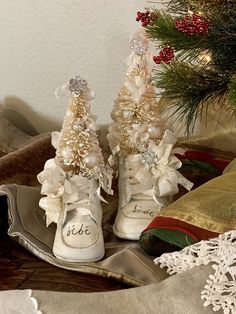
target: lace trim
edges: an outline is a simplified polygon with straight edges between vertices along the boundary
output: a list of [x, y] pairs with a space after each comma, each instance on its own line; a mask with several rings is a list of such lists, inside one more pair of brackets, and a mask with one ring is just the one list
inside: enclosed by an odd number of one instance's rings
[[236, 314], [236, 230], [234, 230], [223, 234], [216, 238], [206, 241], [202, 241], [200, 242], [185, 248], [181, 252], [166, 253], [154, 260], [154, 264], [160, 264], [161, 268], [167, 267], [167, 272], [170, 274], [178, 274], [197, 266], [213, 263], [213, 267], [214, 273], [210, 275], [206, 282], [204, 289], [201, 293], [201, 297], [204, 302], [204, 306], [213, 305], [213, 311], [223, 310], [225, 314]]

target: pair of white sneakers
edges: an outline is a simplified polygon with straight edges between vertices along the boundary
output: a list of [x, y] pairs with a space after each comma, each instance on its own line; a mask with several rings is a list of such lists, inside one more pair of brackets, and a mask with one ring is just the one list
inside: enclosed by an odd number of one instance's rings
[[[58, 259], [70, 262], [89, 262], [101, 260], [105, 254], [102, 227], [102, 208], [98, 190], [98, 184], [97, 180], [75, 175], [69, 177], [59, 166], [56, 159], [51, 159], [46, 162], [44, 169], [38, 176], [39, 181], [42, 185], [42, 194], [48, 195], [40, 199], [39, 206], [45, 210], [48, 224], [55, 222], [57, 226], [53, 248], [53, 253]], [[141, 155], [134, 155], [119, 159], [119, 206], [113, 229], [115, 235], [123, 239], [138, 240], [141, 233], [155, 216], [159, 211], [162, 205], [158, 205], [154, 200], [152, 196], [152, 178], [151, 173], [145, 172], [145, 182], [149, 182], [148, 185], [140, 183], [134, 176], [142, 165], [141, 160]]]

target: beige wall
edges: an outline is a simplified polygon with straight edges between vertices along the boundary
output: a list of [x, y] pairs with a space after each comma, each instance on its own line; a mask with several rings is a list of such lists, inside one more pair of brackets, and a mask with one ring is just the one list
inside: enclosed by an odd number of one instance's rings
[[94, 111], [98, 116], [98, 123], [103, 124], [110, 121], [110, 111], [118, 90], [122, 83], [126, 68], [125, 61], [129, 53], [129, 45], [128, 41], [131, 31], [139, 28], [139, 24], [135, 20], [136, 12], [144, 9], [146, 1], [138, 0], [14, 0], [0, 0], [0, 25], [1, 29], [0, 36], [0, 90], [1, 104], [5, 105], [7, 115], [18, 124], [22, 124], [24, 128], [29, 128], [19, 116], [22, 115], [31, 122], [33, 127], [39, 132], [56, 129], [60, 127], [67, 105], [67, 99], [57, 101], [54, 96], [55, 88], [64, 83], [72, 76], [79, 74], [87, 79], [96, 92], [96, 98], [92, 103]]

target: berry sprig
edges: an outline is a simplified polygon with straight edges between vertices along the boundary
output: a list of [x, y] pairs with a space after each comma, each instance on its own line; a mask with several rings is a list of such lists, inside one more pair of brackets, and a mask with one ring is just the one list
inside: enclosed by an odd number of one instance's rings
[[145, 27], [149, 25], [151, 21], [151, 15], [149, 11], [145, 11], [147, 12], [137, 12], [136, 20], [137, 22], [141, 21], [142, 26]]
[[153, 60], [156, 64], [160, 64], [162, 62], [166, 64], [169, 64], [174, 57], [174, 50], [170, 47], [166, 47], [164, 48], [160, 51], [159, 56], [155, 56], [154, 55]]
[[188, 15], [181, 19], [176, 20], [175, 22], [175, 26], [178, 30], [191, 36], [198, 35], [204, 35], [208, 33], [209, 29], [209, 25], [204, 19], [204, 18], [194, 13], [192, 16]]

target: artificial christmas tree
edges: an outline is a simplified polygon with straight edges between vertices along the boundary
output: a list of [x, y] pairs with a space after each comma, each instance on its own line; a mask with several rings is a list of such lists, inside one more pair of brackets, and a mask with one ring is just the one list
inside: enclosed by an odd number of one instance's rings
[[167, 11], [159, 11], [154, 8], [144, 13], [137, 12], [137, 21], [141, 21], [146, 33], [156, 44], [158, 49], [161, 49], [160, 54], [153, 57], [154, 62], [161, 65], [156, 68], [153, 77], [153, 84], [157, 87], [163, 89], [162, 96], [164, 103], [165, 109], [173, 108], [171, 113], [180, 118], [186, 117], [186, 127], [189, 134], [193, 131], [195, 122], [198, 116], [202, 114], [205, 116], [208, 110], [213, 108], [216, 114], [216, 121], [219, 114], [226, 110], [235, 112], [236, 104], [236, 95], [235, 91], [236, 85], [236, 42], [235, 38], [236, 20], [236, 2], [229, 0], [171, 0], [167, 7]]
[[93, 92], [87, 88], [87, 82], [79, 77], [70, 80], [67, 86], [71, 94], [71, 99], [63, 124], [60, 135], [53, 133], [52, 142], [56, 149], [56, 157], [47, 161], [43, 170], [38, 176], [39, 181], [42, 185], [41, 193], [47, 196], [40, 199], [39, 205], [46, 211], [47, 225], [54, 221], [57, 225], [57, 229], [53, 247], [53, 252], [55, 256], [62, 260], [77, 262], [96, 261], [102, 258], [104, 254], [104, 249], [103, 236], [101, 227], [102, 217], [102, 210], [100, 202], [103, 198], [100, 194], [101, 187], [109, 193], [112, 193], [111, 188], [111, 173], [104, 163], [102, 153], [98, 141], [95, 129], [95, 117], [91, 115], [89, 102], [93, 97]]
[[147, 143], [147, 137], [149, 137], [158, 143], [164, 133], [164, 122], [160, 120], [160, 116], [155, 96], [155, 92], [153, 86], [150, 84], [151, 78], [147, 63], [147, 56], [148, 42], [143, 31], [138, 31], [133, 34], [130, 39], [131, 45], [131, 54], [128, 60], [128, 68], [124, 85], [119, 92], [112, 111], [111, 116], [114, 121], [109, 128], [110, 132], [108, 138], [110, 145], [112, 151], [121, 151], [122, 155], [126, 155], [138, 153], [141, 151], [145, 151]]
[[170, 197], [178, 192], [178, 183], [184, 186], [189, 190], [193, 185], [176, 170], [181, 167], [181, 162], [175, 155], [176, 150], [172, 149], [176, 142], [176, 138], [174, 134], [165, 124], [160, 118], [158, 107], [155, 97], [155, 92], [153, 87], [150, 83], [151, 76], [148, 66], [148, 42], [143, 31], [138, 31], [133, 34], [130, 40], [132, 52], [129, 59], [125, 82], [119, 93], [112, 113], [112, 117], [114, 121], [109, 128], [108, 140], [113, 154], [118, 157], [119, 169], [119, 207], [113, 230], [116, 235], [122, 238], [131, 239], [138, 239], [141, 232], [159, 212], [161, 207], [165, 206], [170, 202]]

